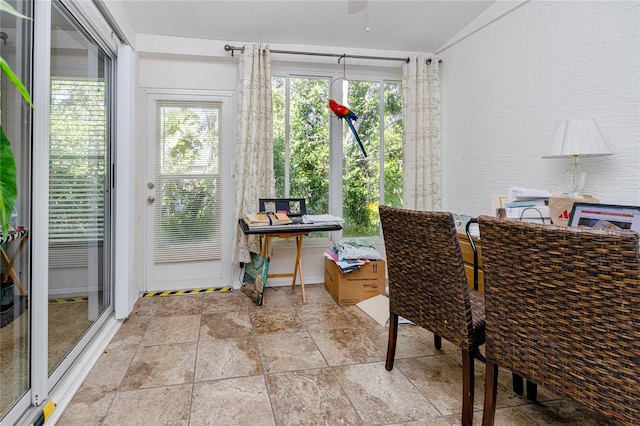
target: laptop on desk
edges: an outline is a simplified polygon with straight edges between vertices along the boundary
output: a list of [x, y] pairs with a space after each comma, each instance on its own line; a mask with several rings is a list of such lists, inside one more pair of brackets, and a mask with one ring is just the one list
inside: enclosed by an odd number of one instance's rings
[[306, 206], [306, 202], [304, 198], [289, 198], [275, 199], [271, 198], [267, 199], [259, 199], [259, 208], [260, 212], [274, 212], [272, 213], [282, 212], [286, 213], [291, 220], [293, 224], [303, 224], [303, 215], [307, 215]]
[[640, 234], [640, 206], [630, 206], [606, 204], [574, 203], [569, 220], [569, 226], [585, 226], [600, 229], [630, 229]]

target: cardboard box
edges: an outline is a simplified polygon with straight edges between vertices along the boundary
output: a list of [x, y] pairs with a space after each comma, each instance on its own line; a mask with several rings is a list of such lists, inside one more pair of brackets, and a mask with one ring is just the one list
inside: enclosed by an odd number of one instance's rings
[[385, 262], [382, 260], [371, 261], [365, 264], [358, 270], [343, 274], [338, 267], [331, 259], [325, 258], [325, 286], [338, 305], [352, 305], [380, 294], [386, 294], [386, 279]]

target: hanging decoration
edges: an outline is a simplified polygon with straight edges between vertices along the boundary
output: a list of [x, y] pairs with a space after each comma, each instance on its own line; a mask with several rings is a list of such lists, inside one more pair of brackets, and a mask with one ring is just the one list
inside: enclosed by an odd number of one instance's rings
[[[337, 103], [334, 99], [330, 99], [329, 103], [329, 107], [334, 114], [339, 118], [345, 120], [349, 126], [364, 156], [367, 157], [366, 151], [354, 125], [354, 121], [358, 120], [358, 116], [346, 106]], [[342, 80], [346, 80], [346, 55], [344, 55], [337, 61], [344, 60], [343, 67], [343, 77], [333, 81], [331, 84], [331, 87], [335, 81]]]
[[358, 119], [357, 115], [351, 111], [348, 107], [339, 104], [332, 99], [331, 99], [329, 103], [330, 108], [338, 118], [344, 118], [351, 130], [355, 138], [359, 145], [362, 152], [365, 157], [367, 156], [365, 149], [358, 134], [353, 122]]

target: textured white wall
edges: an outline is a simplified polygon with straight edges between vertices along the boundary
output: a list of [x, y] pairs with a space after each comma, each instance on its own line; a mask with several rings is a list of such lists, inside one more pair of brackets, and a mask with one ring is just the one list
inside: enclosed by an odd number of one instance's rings
[[565, 171], [570, 165], [571, 159], [541, 159], [550, 140], [556, 121], [572, 118], [591, 117], [595, 119], [614, 155], [582, 159], [581, 164], [588, 173], [588, 180], [582, 192], [597, 197], [601, 202], [640, 205], [640, 133], [639, 126], [640, 104], [640, 3], [611, 1], [599, 2], [561, 2], [531, 1], [447, 48], [440, 54], [443, 60], [441, 68], [443, 185], [443, 209], [471, 215], [489, 214], [491, 194], [504, 194], [509, 186], [517, 185], [550, 190], [557, 193], [565, 192]]

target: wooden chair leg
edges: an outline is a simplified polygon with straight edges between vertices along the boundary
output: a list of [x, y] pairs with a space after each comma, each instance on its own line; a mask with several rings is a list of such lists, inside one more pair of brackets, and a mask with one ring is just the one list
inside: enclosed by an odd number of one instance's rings
[[526, 387], [527, 394], [527, 398], [532, 401], [536, 401], [537, 397], [537, 384], [527, 380]]
[[462, 419], [462, 426], [472, 426], [473, 420], [474, 387], [474, 353], [466, 349], [462, 349], [463, 376], [463, 396]]
[[515, 373], [512, 373], [513, 385], [513, 391], [518, 395], [523, 395], [523, 378]]
[[495, 413], [497, 397], [498, 377], [498, 365], [488, 360], [486, 362], [486, 367], [485, 390], [482, 426], [493, 426], [495, 418]]
[[434, 334], [434, 345], [437, 350], [441, 350], [442, 346], [442, 337]]
[[389, 327], [388, 347], [385, 368], [390, 372], [393, 368], [396, 348], [398, 325], [398, 315], [390, 312]]

